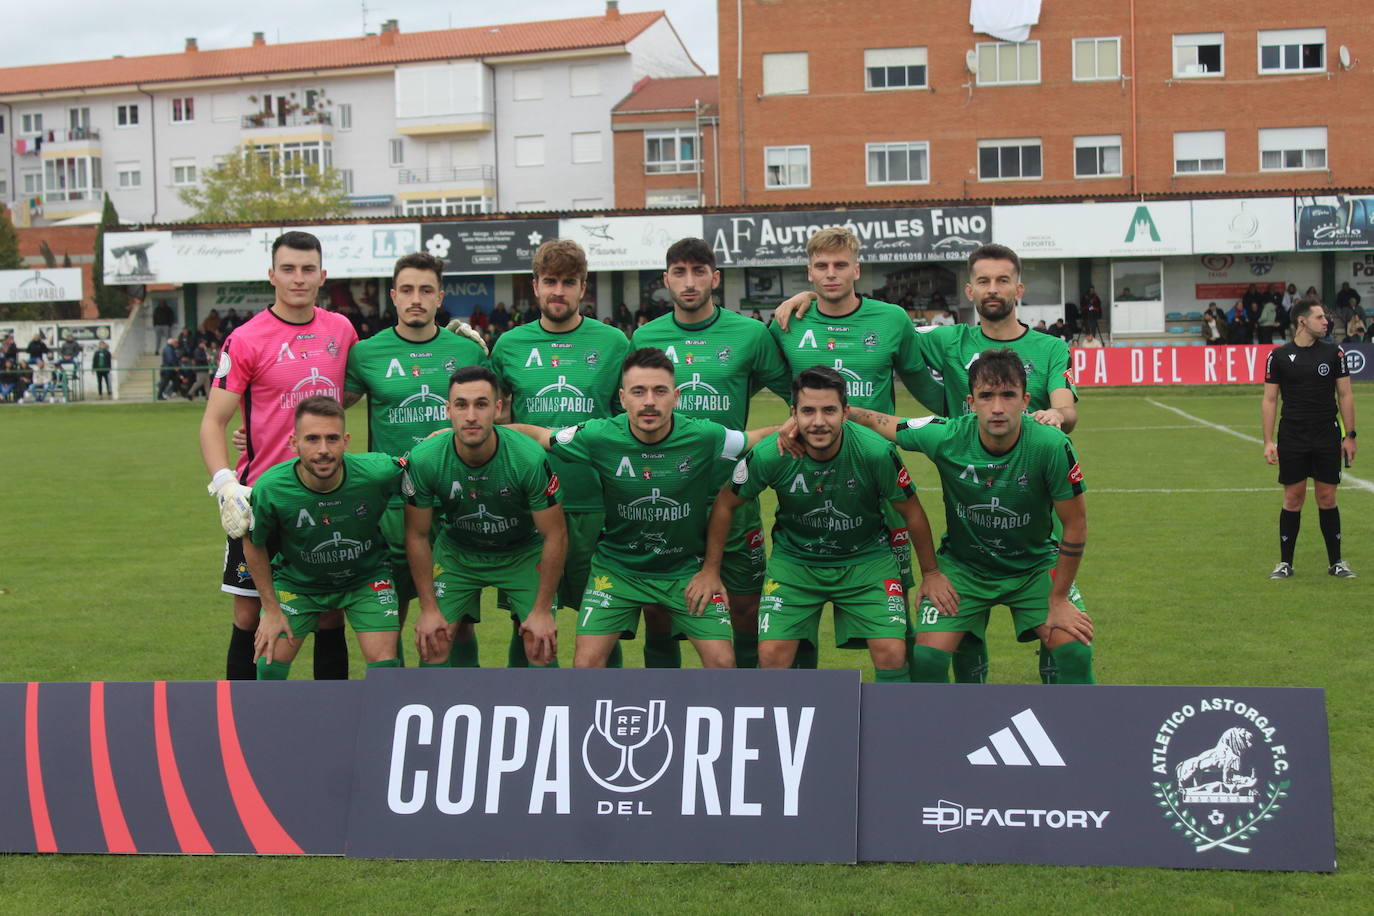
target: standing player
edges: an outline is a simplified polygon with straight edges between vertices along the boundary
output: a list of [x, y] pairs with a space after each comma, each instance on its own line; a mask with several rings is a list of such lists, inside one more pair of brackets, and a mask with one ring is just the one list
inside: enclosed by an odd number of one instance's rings
[[710, 422], [674, 415], [679, 395], [672, 361], [659, 349], [634, 350], [623, 362], [620, 399], [626, 414], [612, 419], [598, 419], [556, 430], [532, 426], [519, 427], [559, 458], [593, 470], [604, 498], [605, 528], [596, 546], [578, 616], [575, 666], [604, 667], [619, 638], [634, 637], [641, 606], [656, 603], [669, 611], [673, 636], [692, 640], [705, 667], [734, 667], [730, 619], [721, 594], [688, 611], [686, 589], [693, 576], [701, 570], [707, 521], [718, 478], [716, 462], [735, 462], [751, 444], [776, 428], [745, 433]]
[[347, 614], [369, 668], [398, 667], [397, 644], [400, 623], [385, 542], [378, 529], [387, 505], [400, 486], [401, 468], [390, 456], [373, 453], [348, 455], [343, 406], [328, 396], [309, 396], [295, 408], [291, 446], [299, 458], [273, 466], [261, 475], [250, 494], [255, 523], [243, 545], [246, 562], [260, 588], [263, 610], [254, 641], [258, 680], [285, 680], [305, 634], [316, 631], [324, 614]]
[[893, 505], [911, 531], [923, 578], [921, 593], [943, 612], [955, 613], [958, 599], [937, 565], [930, 527], [904, 465], [893, 446], [876, 433], [849, 422], [845, 380], [833, 368], [817, 366], [802, 371], [792, 382], [792, 412], [804, 450], [803, 456], [781, 455], [772, 436], [737, 464], [730, 485], [718, 494], [709, 523], [705, 563], [689, 590], [689, 607], [720, 592], [720, 568], [733, 513], [769, 486], [777, 492], [778, 508], [759, 622], [760, 660], [763, 668], [790, 668], [801, 640], [817, 644], [819, 616], [826, 602], [833, 604], [837, 648], [869, 648], [879, 683], [910, 681], [906, 654], [908, 615], [900, 574], [889, 544], [882, 506]]
[[[1279, 525], [1281, 558], [1269, 578], [1284, 579], [1293, 576], [1293, 558], [1309, 476], [1314, 479], [1320, 526], [1327, 547], [1329, 575], [1353, 579], [1356, 575], [1342, 558], [1340, 517], [1336, 502], [1341, 460], [1349, 467], [1357, 454], [1353, 392], [1342, 348], [1322, 340], [1327, 332], [1327, 321], [1322, 304], [1306, 298], [1291, 310], [1295, 339], [1271, 351], [1267, 359], [1262, 408], [1264, 455], [1269, 464], [1279, 465], [1278, 482], [1285, 487]], [[1277, 444], [1274, 433], [1280, 393], [1283, 401]], [[1337, 405], [1345, 431], [1343, 437], [1336, 423]]]
[[[567, 547], [567, 531], [558, 497], [559, 483], [539, 445], [514, 430], [494, 426], [502, 406], [494, 375], [484, 367], [470, 366], [455, 371], [449, 383], [447, 413], [453, 429], [420, 442], [410, 454], [407, 474], [406, 547], [422, 610], [416, 629], [422, 667], [447, 666], [452, 636], [460, 621], [479, 623], [482, 588], [501, 588], [512, 604], [528, 665], [536, 667], [558, 667], [555, 602]], [[431, 529], [435, 509], [441, 512], [437, 535], [431, 550]]]
[[[674, 414], [711, 420], [731, 429], [747, 429], [750, 398], [766, 386], [785, 399], [789, 396], [790, 371], [763, 323], [716, 305], [712, 293], [721, 284], [712, 249], [703, 239], [683, 238], [668, 249], [663, 282], [673, 302], [673, 311], [641, 326], [631, 338], [634, 348], [654, 347], [663, 350], [674, 365], [680, 396]], [[758, 667], [758, 605], [764, 574], [764, 540], [757, 498], [749, 500], [735, 515], [721, 572], [731, 617], [737, 666], [744, 668]], [[645, 667], [680, 667], [679, 643], [670, 636], [666, 617], [646, 611]], [[719, 486], [727, 482], [730, 468], [721, 462]]]
[[[852, 410], [852, 417], [906, 449], [924, 452], [939, 471], [944, 494], [946, 530], [939, 553], [940, 565], [959, 595], [959, 612], [951, 616], [926, 599], [920, 605], [911, 679], [920, 682], [948, 682], [951, 657], [962, 641], [983, 641], [991, 607], [1002, 603], [1010, 608], [1019, 641], [1039, 639], [1050, 649], [1055, 675], [1046, 683], [1092, 683], [1092, 625], [1074, 581], [1084, 549], [1087, 531], [1083, 475], [1068, 437], [1055, 427], [1022, 420], [1029, 402], [1022, 356], [1008, 348], [986, 350], [971, 364], [969, 405], [973, 413], [950, 419], [931, 417], [901, 421], [872, 411]], [[1063, 538], [1055, 539], [1053, 518], [1062, 522]]]
[[[402, 256], [395, 264], [390, 297], [397, 314], [397, 324], [359, 343], [348, 355], [344, 404], [351, 407], [365, 394], [368, 399], [368, 450], [401, 457], [432, 433], [449, 427], [446, 411], [448, 378], [460, 367], [485, 364], [487, 355], [480, 343], [437, 326], [434, 318], [443, 300], [443, 261], [423, 252]], [[400, 623], [404, 626], [408, 604], [416, 594], [406, 556], [403, 502], [398, 494], [383, 520], [382, 531], [389, 546], [400, 609]], [[477, 666], [477, 643], [469, 623], [458, 630], [453, 653], [456, 667]]]
[[[613, 415], [621, 365], [630, 347], [623, 332], [579, 313], [579, 305], [586, 290], [587, 264], [585, 252], [574, 241], [557, 239], [543, 242], [533, 258], [533, 286], [540, 313], [539, 320], [517, 326], [499, 337], [491, 353], [490, 366], [504, 390], [510, 393], [508, 407], [511, 418], [521, 423], [555, 428]], [[568, 552], [559, 591], [559, 605], [577, 609], [586, 583], [591, 556], [602, 527], [604, 510], [598, 478], [592, 469], [554, 454], [550, 462], [559, 477], [568, 532]], [[510, 645], [510, 664], [518, 666], [524, 660], [523, 641], [516, 632]], [[620, 652], [617, 646], [610, 665], [619, 667]]]
[[[293, 230], [274, 240], [268, 279], [275, 291], [274, 304], [234, 330], [225, 341], [199, 430], [201, 456], [212, 479], [209, 490], [218, 499], [222, 525], [227, 535], [222, 590], [234, 595], [234, 625], [227, 658], [227, 679], [254, 679], [254, 637], [263, 604], [243, 555], [242, 540], [252, 521], [249, 503], [250, 487], [266, 469], [294, 457], [290, 443], [296, 406], [313, 394], [341, 400], [348, 352], [358, 338], [346, 317], [316, 308], [316, 297], [326, 278], [317, 237]], [[317, 629], [314, 665], [316, 679], [346, 679], [349, 673], [342, 614], [324, 613]], [[232, 416], [242, 406], [247, 438], [234, 471], [229, 470], [225, 433]]]

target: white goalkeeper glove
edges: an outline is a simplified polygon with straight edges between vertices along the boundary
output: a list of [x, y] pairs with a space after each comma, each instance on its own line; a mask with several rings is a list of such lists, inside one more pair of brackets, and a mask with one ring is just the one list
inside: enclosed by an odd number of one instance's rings
[[249, 499], [252, 489], [238, 483], [232, 471], [224, 467], [215, 473], [207, 491], [215, 497], [219, 506], [221, 526], [228, 536], [236, 538], [243, 538], [252, 527], [253, 517]]
[[469, 324], [459, 319], [455, 318], [448, 323], [447, 328], [448, 331], [464, 336], [472, 340], [480, 346], [485, 354], [490, 354], [487, 345], [479, 333]]

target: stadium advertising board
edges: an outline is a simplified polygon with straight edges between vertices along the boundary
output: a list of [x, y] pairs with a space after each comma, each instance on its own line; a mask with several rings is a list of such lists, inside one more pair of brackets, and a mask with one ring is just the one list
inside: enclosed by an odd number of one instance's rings
[[421, 227], [423, 250], [444, 261], [446, 274], [484, 274], [529, 272], [535, 251], [543, 241], [558, 237], [559, 221], [551, 219], [529, 219], [525, 220], [473, 221], [426, 224]]
[[[1233, 687], [1095, 687], [987, 686], [976, 688], [914, 685], [911, 691], [882, 686], [864, 686], [861, 738], [859, 860], [864, 861], [913, 861], [1333, 871], [1336, 863], [1324, 692], [1317, 689]], [[895, 761], [916, 779], [894, 783], [890, 771]]]
[[704, 218], [705, 239], [713, 246], [719, 267], [770, 267], [806, 264], [805, 246], [810, 237], [825, 227], [842, 226], [852, 230], [861, 242], [860, 259], [863, 263], [961, 260], [980, 245], [992, 240], [992, 207], [951, 207], [933, 208], [860, 209], [841, 211], [804, 211], [708, 214]]
[[1342, 250], [1374, 248], [1374, 196], [1331, 195], [1327, 196], [1304, 196], [1295, 199], [1296, 244], [1297, 250]]
[[664, 253], [675, 242], [685, 237], [700, 237], [702, 233], [702, 216], [688, 214], [682, 215], [612, 217], [572, 217], [561, 219], [558, 224], [559, 237], [575, 240], [587, 253], [589, 269], [593, 271], [616, 270], [664, 269]]
[[1362, 381], [1374, 380], [1374, 344], [1368, 343], [1347, 343], [1340, 345], [1345, 354], [1346, 366], [1348, 373], [1353, 380]]
[[328, 276], [335, 279], [352, 278], [391, 277], [396, 259], [420, 249], [420, 224], [379, 223], [317, 226], [296, 226], [259, 228], [253, 230], [259, 253], [258, 258], [259, 271], [271, 265], [271, 244], [282, 232], [296, 230], [307, 232], [319, 238], [322, 248], [322, 264]]
[[84, 296], [81, 268], [56, 268], [52, 269], [0, 270], [0, 303], [33, 303], [79, 301]]
[[1074, 385], [1086, 386], [1241, 384], [1263, 383], [1266, 358], [1273, 345], [1227, 345], [1223, 346], [1147, 346], [1088, 348], [1073, 348], [1071, 352], [1071, 370]]
[[1191, 201], [1193, 246], [1195, 253], [1248, 253], [1294, 251], [1294, 211], [1292, 198], [1245, 198]]
[[271, 231], [274, 239], [277, 230], [237, 230], [210, 230], [111, 232], [104, 236], [104, 283], [112, 285], [137, 285], [159, 283], [203, 283], [239, 281], [251, 278], [265, 278], [270, 262], [269, 250], [261, 247], [260, 234]]
[[1188, 201], [1067, 204], [998, 207], [993, 209], [993, 240], [1016, 250], [1022, 258], [1067, 257], [1153, 257], [1191, 254], [1193, 250], [1192, 210]]
[[347, 855], [367, 857], [518, 859], [525, 858], [619, 861], [749, 861], [854, 862], [859, 706], [858, 671], [776, 672], [765, 678], [752, 671], [663, 671], [626, 669], [558, 675], [556, 691], [541, 673], [516, 670], [371, 672], [359, 733]]

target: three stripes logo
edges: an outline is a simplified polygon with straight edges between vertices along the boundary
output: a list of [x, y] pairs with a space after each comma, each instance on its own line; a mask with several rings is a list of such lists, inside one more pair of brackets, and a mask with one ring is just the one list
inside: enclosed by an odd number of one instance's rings
[[974, 766], [1027, 766], [1062, 767], [1066, 765], [1058, 750], [1031, 709], [1028, 708], [1011, 717], [1012, 727], [1005, 727], [989, 735], [989, 743], [966, 755], [967, 760]]

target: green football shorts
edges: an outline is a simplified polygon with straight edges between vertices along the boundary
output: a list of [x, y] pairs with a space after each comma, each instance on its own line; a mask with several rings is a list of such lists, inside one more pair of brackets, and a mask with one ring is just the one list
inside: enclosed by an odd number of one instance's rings
[[[941, 555], [938, 564], [959, 596], [959, 614], [945, 617], [927, 600], [922, 600], [917, 615], [916, 632], [965, 632], [984, 640], [991, 609], [996, 605], [1006, 605], [1011, 611], [1017, 640], [1024, 642], [1038, 639], [1033, 631], [1047, 621], [1050, 596], [1053, 584], [1052, 568], [1042, 568], [1024, 576], [995, 578]], [[1072, 584], [1069, 590], [1068, 598], [1080, 611], [1085, 609], [1078, 585]]]
[[417, 597], [414, 583], [409, 568], [405, 547], [405, 527], [404, 504], [399, 502], [395, 504], [389, 504], [382, 514], [379, 525], [380, 532], [387, 546], [395, 590], [399, 601], [403, 604]]
[[837, 648], [864, 649], [871, 638], [905, 639], [907, 631], [907, 615], [904, 590], [897, 564], [889, 554], [849, 566], [829, 567], [809, 566], [775, 555], [769, 561], [759, 611], [759, 640], [807, 640], [817, 645], [820, 616], [826, 601], [834, 604], [835, 644]]
[[904, 518], [890, 502], [883, 502], [884, 519], [889, 529], [889, 544], [893, 557], [899, 568], [901, 582], [909, 594], [914, 588], [915, 584], [912, 565], [912, 553], [910, 543], [910, 534]]
[[531, 611], [538, 589], [542, 545], [537, 545], [534, 549], [521, 554], [495, 555], [465, 554], [462, 563], [450, 570], [436, 563], [434, 581], [436, 600], [446, 621], [452, 623], [462, 617], [476, 623], [481, 621], [480, 605], [482, 589], [492, 587], [500, 589], [507, 602], [511, 616], [523, 622]]
[[612, 571], [601, 566], [594, 560], [581, 602], [577, 626], [577, 635], [620, 635], [624, 638], [634, 638], [642, 605], [657, 604], [668, 610], [671, 620], [671, 633], [676, 638], [715, 639], [732, 640], [733, 633], [728, 612], [723, 602], [713, 602], [699, 617], [689, 613], [685, 605], [685, 590], [692, 576], [670, 579], [653, 579]]
[[344, 611], [348, 623], [355, 632], [372, 632], [395, 631], [400, 630], [399, 603], [392, 582], [388, 577], [371, 581], [347, 590], [305, 595], [277, 589], [277, 598], [291, 627], [293, 636], [300, 637], [317, 631], [320, 613], [338, 610]]

